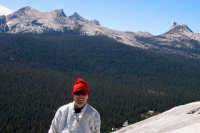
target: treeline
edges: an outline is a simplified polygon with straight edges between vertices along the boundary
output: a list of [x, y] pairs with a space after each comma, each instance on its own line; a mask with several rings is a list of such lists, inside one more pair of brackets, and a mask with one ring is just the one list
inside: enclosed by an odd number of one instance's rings
[[0, 121], [0, 132], [4, 133], [7, 132], [26, 132], [30, 133], [35, 132], [47, 132], [56, 110], [62, 105], [73, 101], [71, 94], [74, 81], [79, 77], [83, 78], [88, 82], [91, 89], [91, 97], [88, 102], [100, 112], [102, 122], [101, 131], [106, 133], [111, 131], [112, 126], [120, 128], [124, 122], [128, 120], [130, 124], [142, 120], [140, 115], [150, 110], [162, 112], [174, 106], [199, 100], [200, 96], [199, 85], [200, 87], [200, 68], [198, 60], [190, 60], [185, 58], [148, 51], [122, 44], [103, 36], [92, 37], [66, 34], [48, 35], [18, 34], [14, 35], [10, 34], [0, 34], [0, 112], [1, 116]]

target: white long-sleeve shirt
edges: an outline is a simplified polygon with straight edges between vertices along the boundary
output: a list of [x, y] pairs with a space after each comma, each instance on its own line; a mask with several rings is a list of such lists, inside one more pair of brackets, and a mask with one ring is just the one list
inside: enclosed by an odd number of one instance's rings
[[56, 113], [53, 120], [49, 130], [48, 133], [100, 133], [100, 126], [101, 122], [99, 113], [92, 107], [88, 104], [85, 105], [81, 111], [81, 112], [76, 114], [74, 110], [74, 102], [73, 102], [59, 108]]

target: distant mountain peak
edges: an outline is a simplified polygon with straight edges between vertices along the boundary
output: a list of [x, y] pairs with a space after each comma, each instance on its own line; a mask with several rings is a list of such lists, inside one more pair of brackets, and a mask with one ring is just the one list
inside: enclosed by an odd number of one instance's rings
[[17, 12], [21, 12], [34, 11], [32, 10], [36, 11], [36, 10], [29, 6], [25, 6], [27, 7], [24, 7], [18, 10]]
[[170, 29], [170, 30], [174, 28], [178, 25], [176, 22], [174, 22]]
[[20, 9], [12, 14], [9, 15], [11, 16], [15, 15], [22, 16], [31, 14], [37, 12], [40, 12], [34, 9], [29, 6], [25, 6], [27, 7], [24, 7]]
[[85, 19], [76, 12], [72, 15], [68, 17], [71, 19], [76, 20], [77, 20], [87, 23], [92, 23], [93, 24], [100, 25], [100, 24], [98, 20], [94, 20], [90, 21], [86, 19]]
[[85, 19], [76, 12], [72, 15], [68, 17], [71, 19], [76, 20], [78, 20], [84, 22], [85, 22], [89, 21]]
[[57, 17], [66, 17], [65, 12], [64, 14], [63, 9], [53, 11], [49, 12], [41, 12], [29, 6], [25, 6], [27, 7], [24, 7], [20, 9], [14, 13], [12, 14], [18, 14], [19, 16], [19, 14], [23, 15], [27, 14], [25, 15], [32, 16], [40, 16], [42, 14], [51, 14]]
[[58, 10], [52, 11], [56, 13], [55, 14], [59, 17], [67, 17], [63, 10], [63, 9]]
[[175, 22], [174, 22], [169, 31], [165, 33], [168, 34], [181, 33], [193, 33], [193, 32], [188, 26], [184, 24], [180, 25]]
[[33, 10], [33, 8], [29, 6], [27, 6], [20, 9], [21, 10]]

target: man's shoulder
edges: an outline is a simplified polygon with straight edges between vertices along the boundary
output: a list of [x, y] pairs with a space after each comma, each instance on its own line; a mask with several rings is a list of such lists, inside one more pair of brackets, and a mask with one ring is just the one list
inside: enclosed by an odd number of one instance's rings
[[60, 107], [58, 110], [63, 111], [73, 106], [73, 102], [66, 104]]
[[64, 105], [59, 108], [56, 112], [55, 117], [59, 118], [63, 116], [66, 116], [67, 113], [68, 115], [68, 113], [71, 109], [73, 107], [70, 107], [74, 104], [70, 103], [65, 105]]
[[87, 106], [87, 110], [88, 112], [93, 114], [94, 113], [99, 114], [97, 110], [95, 108], [88, 104]]

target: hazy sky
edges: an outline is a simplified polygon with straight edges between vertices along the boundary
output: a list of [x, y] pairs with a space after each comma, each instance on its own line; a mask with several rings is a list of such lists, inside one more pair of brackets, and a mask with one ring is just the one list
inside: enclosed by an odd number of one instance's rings
[[159, 35], [164, 33], [168, 31], [174, 22], [176, 22], [181, 25], [182, 24], [186, 24], [194, 33], [200, 32], [200, 0], [0, 0], [0, 5], [8, 8], [14, 12], [25, 6], [29, 6], [39, 11], [43, 12], [47, 12], [56, 10], [63, 9], [65, 14], [69, 16], [76, 12], [84, 18], [90, 20], [95, 20], [93, 19], [99, 20], [100, 24], [105, 27], [116, 30], [123, 31], [130, 31], [135, 32], [142, 31], [146, 31], [153, 35]]

